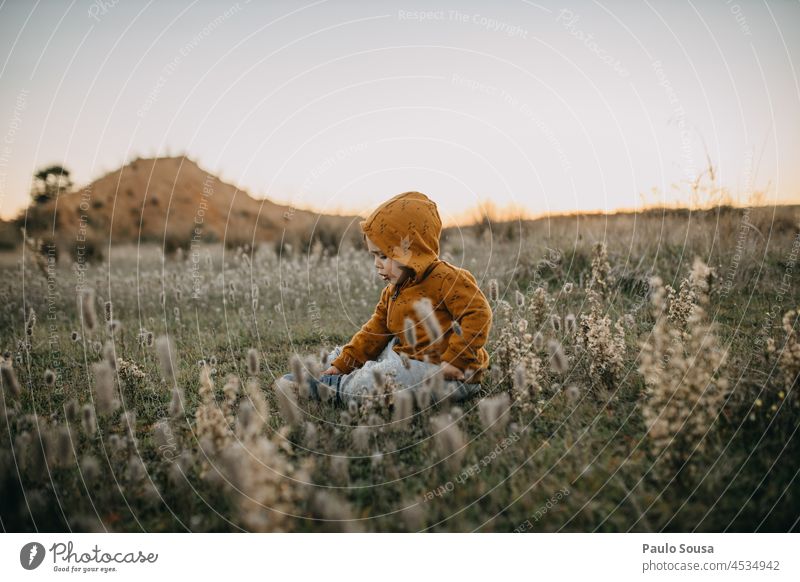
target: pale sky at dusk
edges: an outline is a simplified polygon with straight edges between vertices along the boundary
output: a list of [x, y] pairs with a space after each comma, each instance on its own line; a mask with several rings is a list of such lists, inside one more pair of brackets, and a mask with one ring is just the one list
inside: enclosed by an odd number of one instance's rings
[[489, 198], [499, 206], [520, 205], [532, 213], [615, 209], [676, 200], [669, 185], [693, 179], [706, 165], [706, 151], [717, 168], [719, 181], [745, 204], [749, 187], [768, 188], [767, 203], [800, 202], [800, 3], [796, 1], [738, 2], [717, 1], [573, 2], [385, 2], [271, 2], [98, 0], [66, 2], [4, 1], [0, 9], [0, 216], [12, 218], [27, 204], [31, 173], [44, 164], [64, 163], [80, 186], [134, 158], [185, 153], [205, 168], [258, 197], [323, 211], [366, 213], [383, 200], [405, 190], [421, 190], [438, 202], [445, 221]]

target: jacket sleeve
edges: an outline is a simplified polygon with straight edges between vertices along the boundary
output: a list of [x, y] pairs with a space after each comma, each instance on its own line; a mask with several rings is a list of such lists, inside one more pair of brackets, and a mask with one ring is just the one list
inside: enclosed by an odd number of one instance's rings
[[447, 278], [443, 284], [442, 293], [446, 307], [461, 329], [461, 336], [453, 331], [449, 336], [448, 346], [441, 359], [462, 370], [481, 368], [482, 362], [477, 352], [486, 344], [492, 323], [492, 310], [485, 296], [478, 286], [474, 277], [467, 271], [459, 271], [454, 278]]
[[331, 364], [337, 368], [345, 375], [353, 370], [362, 366], [369, 360], [376, 358], [383, 350], [393, 336], [387, 326], [387, 306], [390, 286], [386, 286], [372, 316], [351, 339], [349, 343], [343, 347], [340, 355]]

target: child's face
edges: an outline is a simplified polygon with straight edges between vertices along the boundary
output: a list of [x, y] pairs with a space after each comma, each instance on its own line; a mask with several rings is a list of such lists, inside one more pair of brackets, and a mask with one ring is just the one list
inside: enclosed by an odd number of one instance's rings
[[381, 250], [366, 236], [366, 241], [369, 252], [374, 257], [374, 265], [378, 273], [385, 281], [396, 285], [403, 275], [402, 265], [398, 262], [385, 256]]

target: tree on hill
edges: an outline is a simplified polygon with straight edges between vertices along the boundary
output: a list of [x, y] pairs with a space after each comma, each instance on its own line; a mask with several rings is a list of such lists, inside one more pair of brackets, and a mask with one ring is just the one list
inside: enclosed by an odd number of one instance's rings
[[63, 192], [67, 192], [72, 189], [73, 184], [70, 178], [70, 172], [62, 166], [55, 165], [41, 169], [35, 173], [31, 192], [31, 196], [34, 204], [42, 204], [48, 201], [56, 198]]

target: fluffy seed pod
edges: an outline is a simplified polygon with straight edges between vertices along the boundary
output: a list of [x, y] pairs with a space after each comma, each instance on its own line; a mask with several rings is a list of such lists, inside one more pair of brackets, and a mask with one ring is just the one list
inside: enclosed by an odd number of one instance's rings
[[434, 447], [440, 459], [444, 460], [450, 470], [454, 471], [460, 468], [462, 460], [466, 452], [466, 440], [463, 433], [453, 421], [448, 414], [440, 414], [430, 419], [430, 426], [433, 437]]
[[163, 378], [168, 385], [176, 384], [175, 372], [177, 353], [173, 343], [168, 336], [160, 336], [156, 341], [156, 349]]
[[116, 397], [116, 392], [114, 382], [114, 373], [107, 361], [102, 361], [92, 365], [92, 369], [95, 377], [94, 396], [97, 411], [102, 415], [110, 414], [119, 407], [119, 402]]
[[253, 348], [249, 348], [247, 355], [247, 362], [248, 374], [251, 376], [258, 376], [260, 369], [259, 355], [257, 350]]
[[80, 463], [80, 471], [83, 478], [88, 484], [94, 484], [98, 479], [100, 475], [100, 465], [95, 457], [87, 454], [82, 459]]
[[70, 424], [78, 422], [80, 418], [80, 408], [78, 402], [75, 398], [71, 398], [65, 403], [64, 407], [65, 413], [65, 417]]
[[525, 296], [518, 290], [516, 291], [515, 292], [515, 300], [516, 306], [520, 309], [524, 307], [525, 303]]
[[20, 394], [22, 394], [22, 390], [19, 386], [19, 382], [17, 380], [17, 376], [14, 372], [14, 368], [12, 368], [10, 364], [3, 362], [0, 366], [0, 376], [3, 380], [3, 384], [8, 390], [13, 398], [19, 398]]
[[358, 453], [366, 453], [369, 447], [370, 430], [365, 426], [360, 426], [353, 429], [351, 436], [352, 438], [354, 448]]
[[478, 402], [479, 414], [482, 425], [485, 430], [499, 433], [504, 432], [510, 417], [509, 410], [511, 403], [508, 393], [503, 393], [497, 396], [485, 398]]
[[565, 389], [565, 395], [570, 402], [576, 402], [580, 396], [580, 389], [576, 385], [572, 384]]
[[413, 413], [413, 396], [409, 389], [401, 389], [394, 393], [394, 400], [393, 421], [398, 428], [405, 428], [410, 424]]
[[90, 289], [83, 289], [79, 297], [79, 309], [85, 329], [92, 330], [95, 328], [97, 321], [95, 306], [95, 297], [94, 290], [89, 288]]
[[293, 390], [292, 383], [287, 381], [280, 377], [275, 383], [275, 393], [280, 413], [286, 423], [290, 425], [297, 425], [302, 419], [302, 414], [297, 404]]
[[81, 412], [83, 429], [87, 436], [92, 437], [96, 434], [96, 429], [97, 429], [95, 413], [94, 409], [91, 404], [86, 403], [82, 408]]
[[496, 279], [491, 279], [489, 282], [489, 298], [491, 302], [497, 302], [499, 298], [499, 287], [498, 283]]
[[414, 303], [414, 309], [417, 316], [420, 320], [428, 336], [430, 345], [438, 342], [442, 337], [442, 329], [434, 311], [432, 303], [429, 298], [422, 298]]
[[562, 349], [561, 344], [557, 341], [551, 339], [548, 343], [548, 349], [550, 357], [550, 365], [554, 372], [562, 374], [568, 371], [568, 360]]
[[404, 318], [404, 335], [405, 341], [410, 347], [415, 347], [417, 342], [416, 331], [414, 321], [410, 318]]
[[551, 323], [552, 327], [555, 332], [560, 332], [561, 328], [561, 319], [559, 315], [555, 314], [554, 313], [551, 317]]

